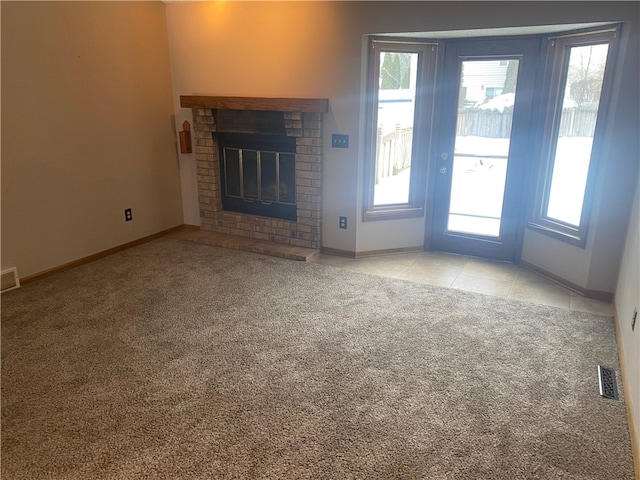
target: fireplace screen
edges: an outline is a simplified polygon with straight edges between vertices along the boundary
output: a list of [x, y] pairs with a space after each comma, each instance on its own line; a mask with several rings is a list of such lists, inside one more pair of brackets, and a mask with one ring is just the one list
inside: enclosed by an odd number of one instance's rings
[[218, 140], [221, 158], [222, 203], [225, 210], [291, 220], [296, 221], [295, 168], [295, 140], [288, 137], [281, 137], [253, 135], [240, 135], [220, 134]]

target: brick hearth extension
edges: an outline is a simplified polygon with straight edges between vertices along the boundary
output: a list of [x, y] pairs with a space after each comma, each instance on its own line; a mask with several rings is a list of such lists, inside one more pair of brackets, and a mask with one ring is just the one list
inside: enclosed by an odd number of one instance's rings
[[[201, 230], [240, 237], [239, 244], [249, 239], [319, 250], [321, 245], [322, 179], [322, 113], [328, 112], [328, 101], [324, 99], [287, 99], [242, 97], [180, 96], [181, 107], [192, 108], [195, 154], [197, 165], [198, 196], [201, 224]], [[297, 222], [227, 211], [223, 210], [221, 197], [220, 166], [216, 133], [216, 111], [220, 109], [270, 111], [282, 112], [287, 136], [296, 138], [295, 175]]]

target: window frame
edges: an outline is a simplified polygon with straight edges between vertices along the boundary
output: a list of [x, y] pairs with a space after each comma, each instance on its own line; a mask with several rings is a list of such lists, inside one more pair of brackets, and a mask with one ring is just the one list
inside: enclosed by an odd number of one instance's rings
[[[543, 94], [539, 124], [541, 126], [540, 147], [537, 156], [540, 161], [531, 215], [527, 227], [533, 230], [585, 249], [596, 180], [596, 173], [603, 161], [602, 155], [614, 73], [618, 41], [620, 34], [620, 25], [616, 24], [608, 27], [578, 32], [568, 32], [547, 37], [546, 56], [542, 90]], [[549, 217], [546, 213], [548, 205], [565, 90], [567, 80], [571, 48], [605, 43], [609, 44], [595, 126], [579, 225], [577, 226]]]
[[[428, 147], [430, 143], [431, 129], [437, 49], [438, 42], [431, 40], [414, 40], [372, 36], [369, 41], [366, 95], [366, 129], [365, 144], [363, 221], [385, 220], [418, 217], [424, 216], [425, 212], [426, 186]], [[412, 142], [409, 195], [408, 202], [396, 204], [375, 205], [374, 201], [377, 146], [378, 92], [380, 66], [380, 56], [381, 52], [390, 52], [418, 54], [414, 119], [414, 132]]]

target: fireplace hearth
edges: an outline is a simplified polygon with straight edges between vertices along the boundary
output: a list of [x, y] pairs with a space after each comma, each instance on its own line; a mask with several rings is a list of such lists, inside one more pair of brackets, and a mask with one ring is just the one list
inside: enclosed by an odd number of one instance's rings
[[324, 99], [290, 99], [239, 97], [181, 96], [181, 106], [192, 109], [201, 226], [202, 230], [314, 249], [321, 247], [322, 146], [322, 113], [328, 112], [328, 101]]

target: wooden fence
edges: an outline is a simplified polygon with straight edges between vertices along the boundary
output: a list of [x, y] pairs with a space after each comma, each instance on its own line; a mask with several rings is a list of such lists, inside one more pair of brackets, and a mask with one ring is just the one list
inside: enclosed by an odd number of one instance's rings
[[497, 111], [479, 110], [468, 110], [464, 109], [458, 111], [457, 124], [457, 134], [460, 136], [476, 136], [488, 138], [509, 138], [512, 125], [512, 113], [502, 113]]
[[[509, 138], [512, 126], [512, 112], [503, 112], [473, 109], [467, 109], [458, 111], [457, 126], [457, 133], [462, 136], [478, 136], [490, 138]], [[562, 113], [559, 131], [559, 137], [591, 137], [594, 131], [597, 114], [597, 109], [589, 109], [567, 108]]]
[[[394, 131], [384, 135], [381, 128], [378, 129], [377, 140], [376, 178], [378, 179], [396, 174], [410, 166], [413, 136], [413, 129], [396, 127]], [[496, 111], [476, 110], [462, 110], [458, 112], [457, 125], [457, 133], [462, 136], [478, 136], [488, 138], [509, 138], [512, 126], [512, 114], [508, 112], [503, 113]], [[559, 130], [559, 137], [589, 137], [593, 136], [598, 111], [594, 109], [584, 109], [570, 108], [563, 110]]]
[[596, 109], [583, 109], [571, 108], [569, 109], [564, 109], [561, 118], [559, 134], [560, 137], [592, 137], [594, 134], [598, 110]]
[[403, 170], [411, 165], [411, 156], [413, 136], [413, 128], [406, 128], [402, 129], [398, 125], [393, 132], [383, 135], [382, 128], [378, 128], [377, 137], [376, 179], [394, 175]]

